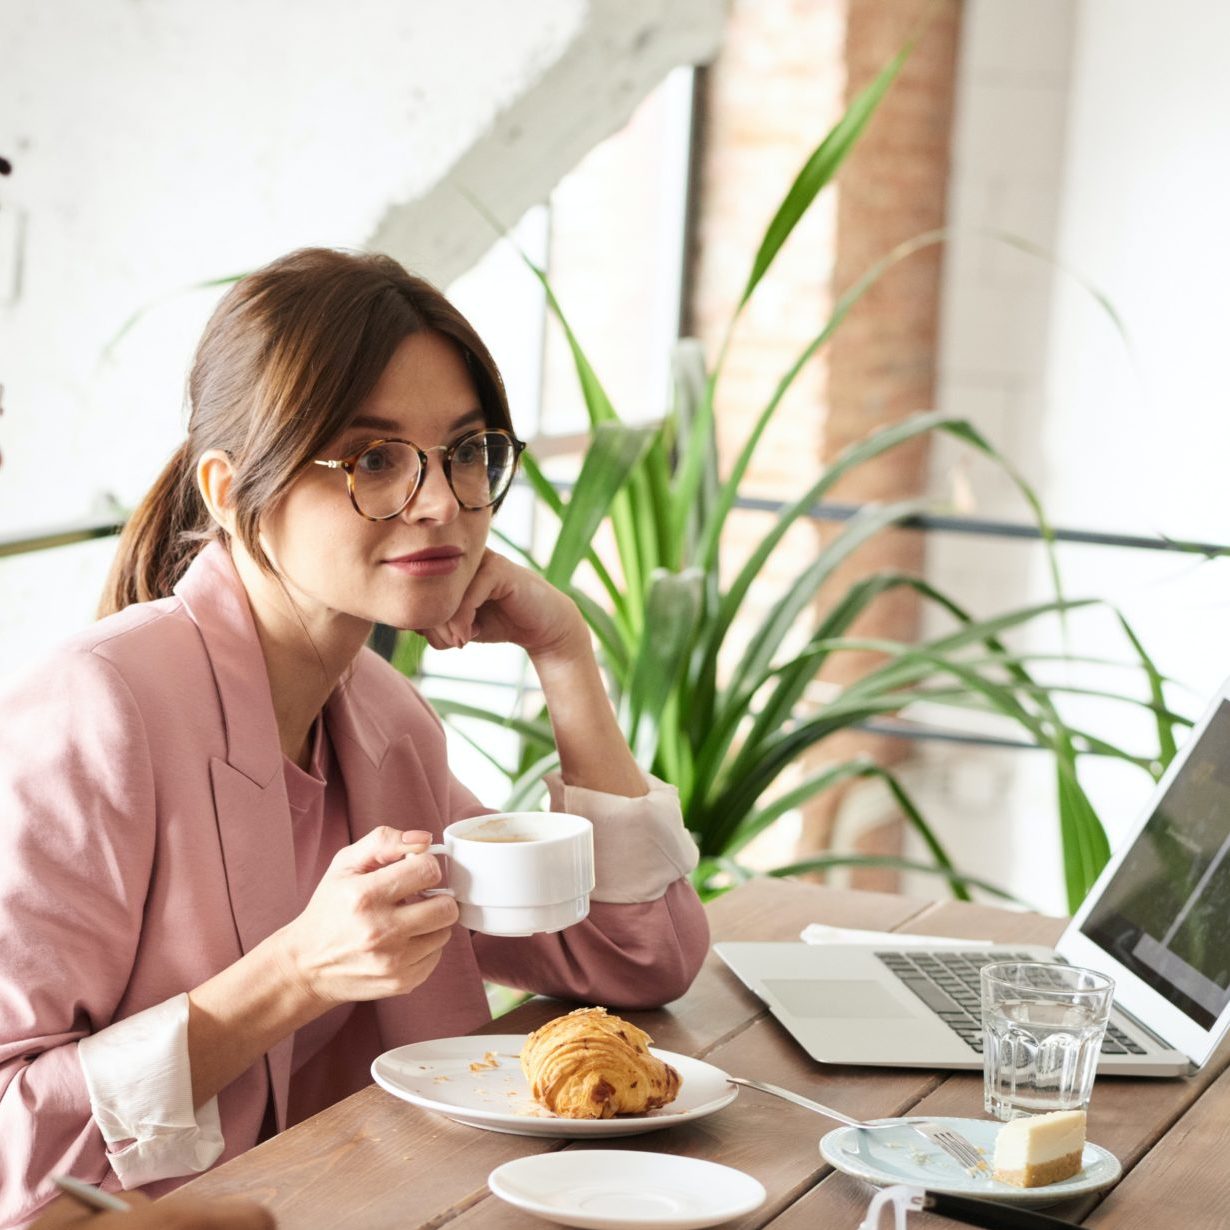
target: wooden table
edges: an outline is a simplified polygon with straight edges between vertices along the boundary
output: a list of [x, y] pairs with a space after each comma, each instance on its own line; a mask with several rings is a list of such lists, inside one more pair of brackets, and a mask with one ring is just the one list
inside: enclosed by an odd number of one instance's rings
[[[541, 1230], [545, 1224], [489, 1195], [485, 1182], [491, 1169], [516, 1157], [588, 1145], [475, 1130], [414, 1107], [372, 1086], [190, 1184], [186, 1189], [200, 1195], [243, 1194], [274, 1209], [282, 1230], [324, 1230], [339, 1226], [407, 1230]], [[1054, 1215], [1116, 1230], [1192, 1230], [1230, 1227], [1230, 1048], [1225, 1045], [1198, 1076], [1183, 1080], [1100, 1078], [1089, 1116], [1089, 1137], [1120, 1157], [1125, 1175], [1110, 1193], [1051, 1208]], [[861, 1118], [916, 1113], [983, 1116], [980, 1074], [817, 1066], [716, 957], [712, 954], [687, 996], [659, 1011], [625, 1014], [648, 1031], [659, 1046], [797, 1090]], [[743, 1169], [764, 1183], [769, 1197], [760, 1210], [732, 1224], [738, 1230], [834, 1230], [857, 1227], [873, 1189], [824, 1165], [816, 1143], [827, 1128], [811, 1113], [748, 1090], [734, 1104], [704, 1119], [644, 1136], [594, 1141], [594, 1147], [648, 1149], [715, 1160]], [[713, 902], [708, 909], [714, 940], [792, 940], [808, 922], [1016, 942], [1053, 942], [1063, 928], [1061, 920], [973, 905], [829, 889], [786, 881], [756, 880]], [[534, 1000], [492, 1024], [489, 1033], [525, 1032], [567, 1009], [557, 1001]], [[953, 1225], [942, 1217], [914, 1214], [909, 1230]]]

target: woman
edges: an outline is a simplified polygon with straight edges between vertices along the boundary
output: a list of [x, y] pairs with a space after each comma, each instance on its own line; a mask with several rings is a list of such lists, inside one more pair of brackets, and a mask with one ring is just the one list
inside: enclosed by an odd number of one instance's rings
[[[686, 876], [697, 860], [672, 791], [639, 771], [612, 717], [585, 626], [574, 604], [542, 579], [485, 548], [492, 515], [508, 487], [519, 451], [495, 363], [468, 323], [438, 292], [387, 258], [305, 249], [243, 279], [224, 297], [206, 329], [189, 378], [189, 436], [124, 530], [99, 621], [4, 699], [0, 743], [0, 1225], [21, 1223], [49, 1200], [51, 1172], [156, 1195], [367, 1084], [369, 1063], [381, 1050], [420, 1039], [469, 1033], [489, 1018], [482, 978], [558, 996], [630, 1008], [660, 1004], [684, 993], [707, 951], [707, 924]], [[587, 921], [558, 934], [499, 940], [460, 929], [450, 897], [417, 895], [440, 881], [441, 867], [425, 849], [447, 824], [484, 808], [447, 770], [442, 726], [413, 686], [364, 646], [374, 622], [421, 630], [436, 649], [500, 640], [522, 646], [536, 668], [556, 736], [562, 773], [550, 782], [552, 806], [593, 820], [598, 880]]]

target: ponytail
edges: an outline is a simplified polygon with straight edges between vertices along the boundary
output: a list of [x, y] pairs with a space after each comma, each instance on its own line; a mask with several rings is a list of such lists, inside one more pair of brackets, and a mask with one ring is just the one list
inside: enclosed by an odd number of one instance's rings
[[168, 596], [209, 535], [210, 517], [198, 490], [190, 455], [190, 446], [187, 440], [178, 449], [125, 525], [98, 609], [99, 618], [119, 611], [131, 604]]

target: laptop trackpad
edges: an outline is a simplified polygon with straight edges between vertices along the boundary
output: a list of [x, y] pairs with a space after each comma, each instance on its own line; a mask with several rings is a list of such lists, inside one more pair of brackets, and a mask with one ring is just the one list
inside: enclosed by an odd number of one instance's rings
[[916, 1015], [880, 983], [870, 980], [766, 979], [763, 986], [780, 1001], [787, 1012], [799, 1018], [860, 1019], [908, 1018]]

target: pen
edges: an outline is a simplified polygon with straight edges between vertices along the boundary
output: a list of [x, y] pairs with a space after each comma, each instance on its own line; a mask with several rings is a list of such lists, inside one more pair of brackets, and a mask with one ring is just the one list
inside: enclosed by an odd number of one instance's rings
[[131, 1207], [116, 1196], [69, 1176], [58, 1175], [52, 1177], [52, 1181], [60, 1190], [89, 1208], [98, 1211], [131, 1211]]
[[923, 1208], [968, 1224], [994, 1230], [1079, 1230], [1075, 1223], [1048, 1215], [1029, 1208], [937, 1192], [926, 1191], [923, 1195]]

